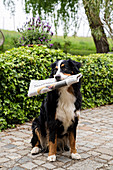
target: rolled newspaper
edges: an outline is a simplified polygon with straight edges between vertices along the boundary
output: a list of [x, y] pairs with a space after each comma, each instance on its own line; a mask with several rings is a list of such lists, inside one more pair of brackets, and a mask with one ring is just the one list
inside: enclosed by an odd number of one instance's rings
[[79, 82], [79, 80], [82, 76], [82, 74], [80, 73], [75, 75], [69, 76], [64, 80], [63, 80], [56, 82], [54, 78], [50, 78], [45, 80], [31, 80], [28, 93], [28, 97], [30, 97], [45, 93], [53, 90], [56, 89], [60, 88], [64, 86], [69, 86], [75, 83]]

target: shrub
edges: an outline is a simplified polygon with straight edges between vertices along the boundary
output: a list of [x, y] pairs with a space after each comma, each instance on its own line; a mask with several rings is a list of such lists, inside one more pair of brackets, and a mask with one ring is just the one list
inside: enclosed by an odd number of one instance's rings
[[27, 95], [30, 82], [31, 79], [46, 79], [49, 75], [51, 62], [55, 61], [57, 59], [66, 58], [63, 52], [59, 50], [51, 50], [43, 46], [36, 46], [32, 47], [23, 47], [15, 48], [0, 55], [0, 108], [0, 129], [2, 129], [13, 126], [17, 123], [22, 123], [36, 116], [39, 112], [39, 108], [44, 95], [34, 97], [30, 98], [29, 99]]
[[81, 71], [83, 75], [82, 82], [82, 90], [83, 100], [82, 109], [92, 107], [113, 103], [113, 72], [112, 64], [113, 59], [113, 55], [109, 54], [102, 54], [86, 56], [83, 57], [79, 56], [72, 56], [68, 54], [66, 58], [65, 54], [60, 50], [48, 49], [47, 47], [41, 46], [35, 46], [33, 47], [23, 47], [15, 48], [0, 55], [0, 82], [1, 80], [0, 89], [0, 102], [1, 106], [0, 107], [0, 129], [3, 129], [14, 126], [18, 123], [22, 123], [31, 119], [39, 114], [39, 110], [41, 102], [46, 94], [29, 98], [27, 95], [30, 82], [31, 79], [45, 79], [49, 76], [50, 72], [50, 66], [51, 62], [53, 62], [57, 59], [62, 59], [71, 58], [81, 62], [83, 66], [82, 65]]
[[51, 48], [56, 49], [61, 49], [61, 45], [60, 42], [54, 42], [53, 45], [53, 47]]
[[49, 25], [50, 24], [43, 21], [38, 17], [38, 18], [36, 21], [34, 17], [31, 19], [27, 22], [26, 22], [22, 28], [21, 28], [17, 30], [21, 33], [22, 37], [19, 38], [19, 41], [17, 41], [17, 46], [24, 46], [28, 45], [29, 46], [35, 44], [39, 44], [48, 45], [46, 46], [50, 47], [54, 44], [50, 44], [51, 38], [53, 34], [54, 33], [49, 30], [51, 30], [51, 26]]
[[82, 63], [82, 66], [81, 71], [83, 74], [82, 82], [82, 86], [81, 90], [83, 98], [82, 108], [87, 108], [99, 106], [113, 103], [113, 54], [93, 54], [89, 56], [72, 56], [73, 59], [78, 61]]

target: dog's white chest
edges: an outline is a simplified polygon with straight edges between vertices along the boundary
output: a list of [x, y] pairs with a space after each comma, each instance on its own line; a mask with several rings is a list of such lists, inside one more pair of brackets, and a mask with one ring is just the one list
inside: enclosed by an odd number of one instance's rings
[[67, 91], [67, 86], [65, 89], [64, 87], [59, 90], [60, 96], [58, 102], [58, 106], [56, 112], [56, 119], [57, 119], [63, 122], [64, 130], [64, 132], [65, 134], [68, 128], [72, 123], [72, 119], [73, 121], [75, 116], [74, 110], [75, 112], [75, 106], [74, 104], [76, 100], [75, 96]]

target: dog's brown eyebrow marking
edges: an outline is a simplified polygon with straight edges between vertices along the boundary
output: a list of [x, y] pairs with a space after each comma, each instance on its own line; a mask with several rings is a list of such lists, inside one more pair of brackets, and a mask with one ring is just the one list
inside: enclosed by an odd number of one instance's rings
[[58, 66], [54, 67], [57, 69], [58, 69]]
[[63, 64], [60, 66], [63, 67], [65, 65]]

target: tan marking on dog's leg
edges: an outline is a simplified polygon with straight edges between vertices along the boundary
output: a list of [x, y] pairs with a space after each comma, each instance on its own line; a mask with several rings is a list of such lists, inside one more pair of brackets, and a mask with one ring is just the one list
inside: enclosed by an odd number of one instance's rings
[[48, 155], [50, 156], [53, 155], [56, 155], [57, 143], [57, 134], [55, 137], [55, 143], [51, 143], [53, 142], [49, 141], [49, 153]]
[[38, 137], [38, 138], [40, 142], [40, 133], [39, 133], [37, 128], [36, 127], [35, 132]]
[[37, 128], [36, 127], [35, 132], [38, 137], [38, 140], [36, 144], [35, 143], [35, 147], [39, 147], [40, 143], [40, 135]]
[[38, 138], [38, 141], [37, 142], [31, 151], [31, 154], [36, 154], [40, 152], [40, 147], [39, 149], [40, 141], [40, 135], [37, 128], [36, 127], [35, 132]]
[[47, 128], [47, 146], [49, 149], [49, 130]]
[[72, 132], [70, 132], [69, 135], [69, 139], [71, 151], [71, 155], [72, 159], [81, 159], [81, 156], [77, 153], [76, 146], [76, 142], [74, 137], [74, 133]]
[[70, 145], [71, 153], [77, 153], [76, 146], [76, 142], [74, 137], [74, 133], [72, 132], [70, 132], [69, 135], [69, 141]]

